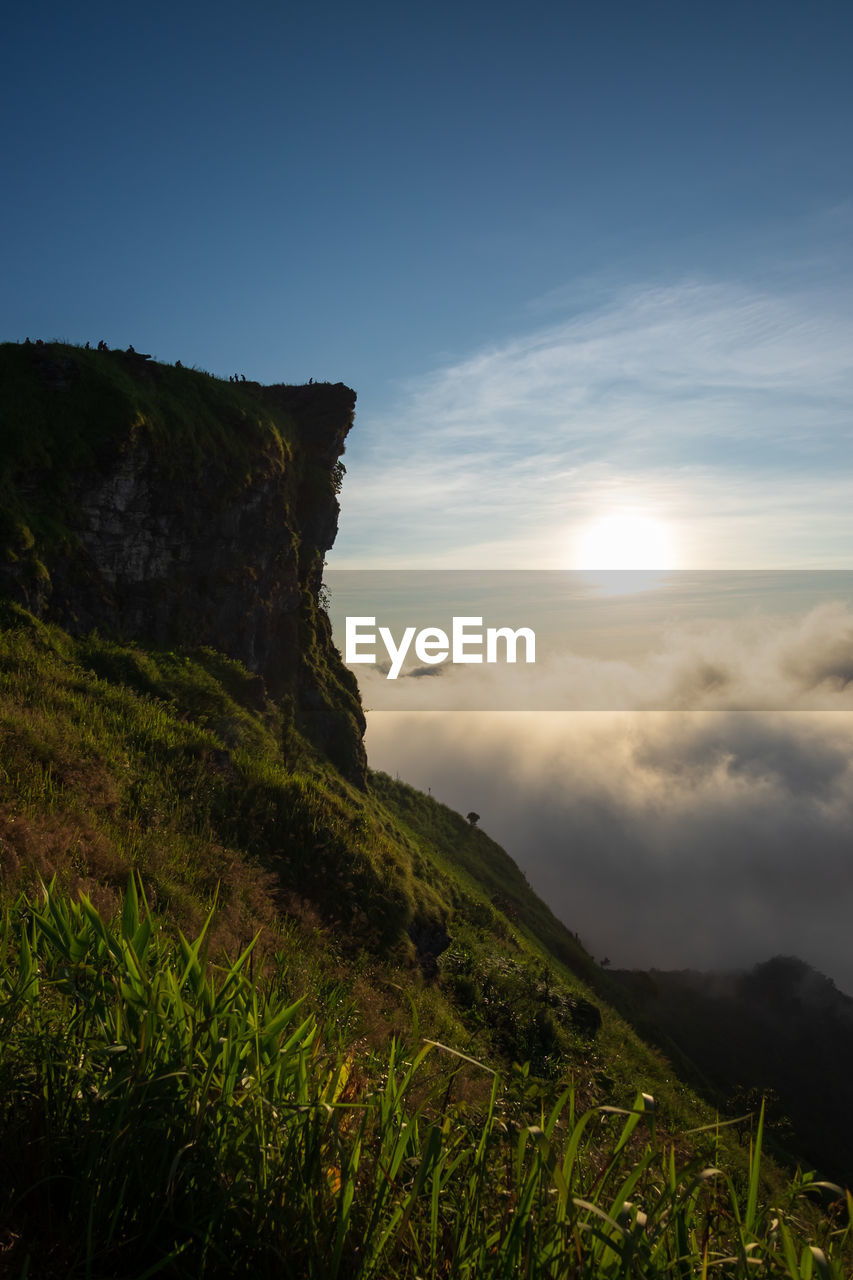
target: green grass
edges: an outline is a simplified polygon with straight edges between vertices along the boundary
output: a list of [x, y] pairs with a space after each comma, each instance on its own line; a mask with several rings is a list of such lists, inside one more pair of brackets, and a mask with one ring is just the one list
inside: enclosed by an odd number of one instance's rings
[[6, 606], [7, 631], [0, 633], [0, 813], [7, 812], [7, 869], [60, 875], [70, 887], [117, 889], [132, 866], [141, 868], [157, 899], [189, 928], [202, 918], [226, 863], [248, 882], [273, 869], [281, 887], [309, 895], [326, 916], [351, 926], [355, 939], [387, 947], [402, 939], [411, 919], [439, 914], [443, 904], [425, 883], [413, 890], [410, 857], [365, 817], [365, 798], [319, 760], [283, 708], [259, 698], [259, 682], [237, 664], [206, 649], [190, 655], [120, 646], [91, 637], [76, 641], [13, 606]]
[[[6, 1234], [5, 1274], [54, 1276], [213, 1276], [465, 1278], [757, 1276], [844, 1278], [853, 1202], [836, 1188], [801, 1180], [772, 1206], [762, 1197], [760, 1119], [743, 1187], [724, 1169], [682, 1151], [687, 1136], [660, 1135], [654, 1098], [638, 1093], [631, 1107], [579, 1109], [571, 1081], [543, 1096], [523, 1068], [502, 1075], [428, 1039], [408, 1048], [393, 1041], [381, 1055], [356, 1051], [327, 1007], [318, 1018], [293, 997], [284, 960], [266, 980], [252, 979], [250, 947], [230, 965], [210, 965], [205, 937], [171, 939], [144, 908], [132, 878], [119, 916], [109, 925], [86, 898], [75, 904], [51, 887], [35, 899], [20, 897], [6, 912], [0, 958], [0, 1112], [5, 1167], [0, 1211]], [[807, 1202], [815, 1196], [838, 1202], [815, 1236]], [[453, 1095], [465, 1073], [481, 1085], [462, 1100]]]
[[404, 783], [385, 774], [375, 773], [372, 780], [374, 789], [403, 825], [418, 837], [429, 841], [445, 865], [452, 867], [456, 877], [473, 886], [476, 893], [486, 895], [493, 906], [521, 929], [528, 938], [586, 982], [596, 983], [603, 979], [602, 972], [575, 936], [554, 915], [533, 891], [519, 867], [499, 845], [457, 813]]
[[261, 390], [252, 384], [231, 384], [196, 370], [143, 361], [117, 350], [104, 353], [58, 342], [39, 347], [0, 343], [0, 375], [3, 387], [0, 423], [0, 475], [13, 477], [22, 470], [39, 469], [47, 480], [60, 478], [70, 470], [97, 464], [100, 452], [130, 432], [152, 445], [167, 461], [170, 454], [179, 453], [183, 464], [213, 462], [224, 473], [254, 464], [270, 449], [279, 455], [288, 450], [293, 432], [290, 418], [263, 401]]
[[[715, 1115], [609, 1005], [592, 959], [537, 898], [506, 853], [457, 814], [380, 774], [364, 792], [349, 784], [303, 736], [287, 703], [270, 702], [256, 676], [212, 649], [178, 652], [67, 634], [11, 605], [0, 606], [0, 901], [6, 904], [0, 998], [2, 1150], [18, 1153], [1, 1181], [8, 1190], [2, 1226], [19, 1276], [31, 1253], [30, 1275], [131, 1276], [163, 1263], [171, 1276], [230, 1274], [222, 1258], [245, 1255], [246, 1274], [419, 1276], [699, 1275], [706, 1248], [709, 1275], [822, 1275], [807, 1244], [841, 1258], [840, 1220], [808, 1205], [833, 1194], [787, 1178], [744, 1145], [749, 1124], [715, 1130]], [[647, 1218], [643, 1232], [616, 1201], [636, 1173], [626, 1198]], [[134, 892], [152, 904], [159, 925], [137, 906]], [[763, 1272], [744, 1263], [748, 1245], [762, 1261]], [[784, 1231], [790, 1231], [799, 1270], [792, 1270]], [[654, 1095], [654, 1110], [634, 1105], [639, 1093]], [[725, 1175], [698, 1178], [707, 1166], [725, 1168]], [[275, 1018], [301, 1001], [273, 1035]]]

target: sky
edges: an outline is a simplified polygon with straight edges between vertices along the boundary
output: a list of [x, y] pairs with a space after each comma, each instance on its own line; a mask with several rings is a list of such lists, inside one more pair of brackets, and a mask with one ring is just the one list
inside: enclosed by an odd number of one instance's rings
[[262, 381], [345, 380], [360, 395], [347, 461], [350, 477], [334, 564], [346, 566], [568, 567], [583, 527], [603, 510], [628, 509], [668, 521], [683, 567], [739, 568], [745, 544], [753, 567], [843, 567], [850, 562], [850, 380], [853, 187], [849, 157], [853, 12], [841, 2], [599, 3], [343, 5], [153, 3], [124, 10], [95, 1], [84, 6], [22, 5], [6, 20], [0, 66], [7, 196], [0, 211], [5, 256], [0, 338], [54, 337], [127, 346], [227, 375], [237, 371]]
[[[662, 543], [671, 569], [853, 569], [852, 423], [853, 279], [853, 9], [837, 0], [558, 3], [282, 4], [61, 5], [35, 2], [6, 16], [0, 59], [0, 96], [7, 125], [2, 142], [0, 340], [51, 339], [133, 346], [158, 358], [266, 382], [345, 381], [359, 393], [333, 568], [518, 569], [613, 567], [655, 568]], [[631, 963], [741, 963], [787, 947], [808, 856], [818, 865], [796, 939], [802, 955], [853, 988], [849, 945], [833, 922], [853, 891], [853, 874], [843, 838], [852, 788], [849, 719], [835, 710], [821, 732], [812, 718], [719, 719], [714, 736], [700, 718], [600, 721], [536, 718], [481, 732], [470, 718], [370, 716], [370, 761], [479, 812], [544, 892], [596, 922], [588, 942]], [[607, 915], [595, 870], [624, 866], [629, 890]], [[664, 858], [672, 877], [643, 918], [630, 914], [640, 885], [655, 884]], [[701, 931], [687, 924], [695, 894], [731, 906]], [[775, 855], [777, 887], [757, 913], [755, 890]], [[672, 765], [673, 742], [693, 762], [687, 772]]]

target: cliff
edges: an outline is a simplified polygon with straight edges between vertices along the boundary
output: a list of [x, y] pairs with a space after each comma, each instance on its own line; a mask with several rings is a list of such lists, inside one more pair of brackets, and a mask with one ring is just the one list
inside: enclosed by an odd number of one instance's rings
[[260, 678], [271, 696], [290, 708], [299, 725], [352, 781], [364, 783], [363, 720], [356, 683], [340, 661], [319, 598], [324, 556], [336, 537], [342, 452], [353, 418], [356, 394], [344, 385], [276, 386], [225, 383], [202, 372], [162, 365], [134, 353], [87, 350], [54, 343], [42, 346], [5, 344], [0, 351], [0, 591], [39, 616], [81, 636], [94, 630], [120, 639], [137, 639], [164, 649], [210, 646], [238, 659]]
[[274, 1276], [465, 1274], [601, 1274], [602, 1257], [645, 1277], [774, 1263], [788, 1212], [792, 1257], [820, 1256], [839, 1280], [850, 1252], [834, 1206], [824, 1216], [804, 1200], [821, 1186], [758, 1164], [762, 1125], [748, 1148], [616, 1012], [609, 989], [630, 1000], [538, 898], [509, 856], [462, 816], [386, 775], [363, 776], [362, 717], [356, 688], [334, 649], [320, 600], [323, 553], [335, 537], [341, 456], [355, 397], [345, 386], [273, 387], [228, 383], [128, 354], [0, 346], [0, 1009], [0, 1275], [223, 1275]]

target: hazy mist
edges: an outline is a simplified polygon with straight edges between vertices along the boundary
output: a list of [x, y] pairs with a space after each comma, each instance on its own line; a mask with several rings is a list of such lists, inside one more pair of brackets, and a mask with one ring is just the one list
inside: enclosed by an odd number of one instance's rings
[[838, 712], [744, 713], [740, 712], [370, 713], [367, 742], [371, 766], [396, 774], [463, 812], [475, 808], [486, 831], [506, 846], [542, 897], [599, 959], [606, 956], [616, 966], [733, 968], [780, 953], [796, 954], [831, 976], [844, 991], [853, 992], [853, 952], [850, 923], [853, 918], [853, 714]]

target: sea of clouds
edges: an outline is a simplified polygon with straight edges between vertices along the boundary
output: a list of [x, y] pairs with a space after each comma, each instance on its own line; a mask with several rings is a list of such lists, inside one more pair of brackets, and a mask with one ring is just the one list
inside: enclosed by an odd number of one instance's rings
[[[470, 710], [461, 697], [456, 711], [369, 711], [367, 741], [370, 764], [408, 781], [463, 812], [477, 810], [484, 828], [509, 850], [540, 894], [595, 955], [620, 966], [735, 969], [780, 953], [800, 955], [853, 994], [853, 615], [845, 604], [828, 602], [798, 617], [724, 620], [712, 626], [675, 628], [644, 658], [628, 664], [586, 656], [537, 673], [558, 708], [573, 696], [586, 707], [607, 696], [610, 710]], [[470, 681], [470, 669], [447, 668], [440, 680], [404, 680], [424, 706], [424, 689]], [[367, 707], [383, 675], [358, 673]], [[480, 680], [500, 681], [498, 668], [478, 672]]]

